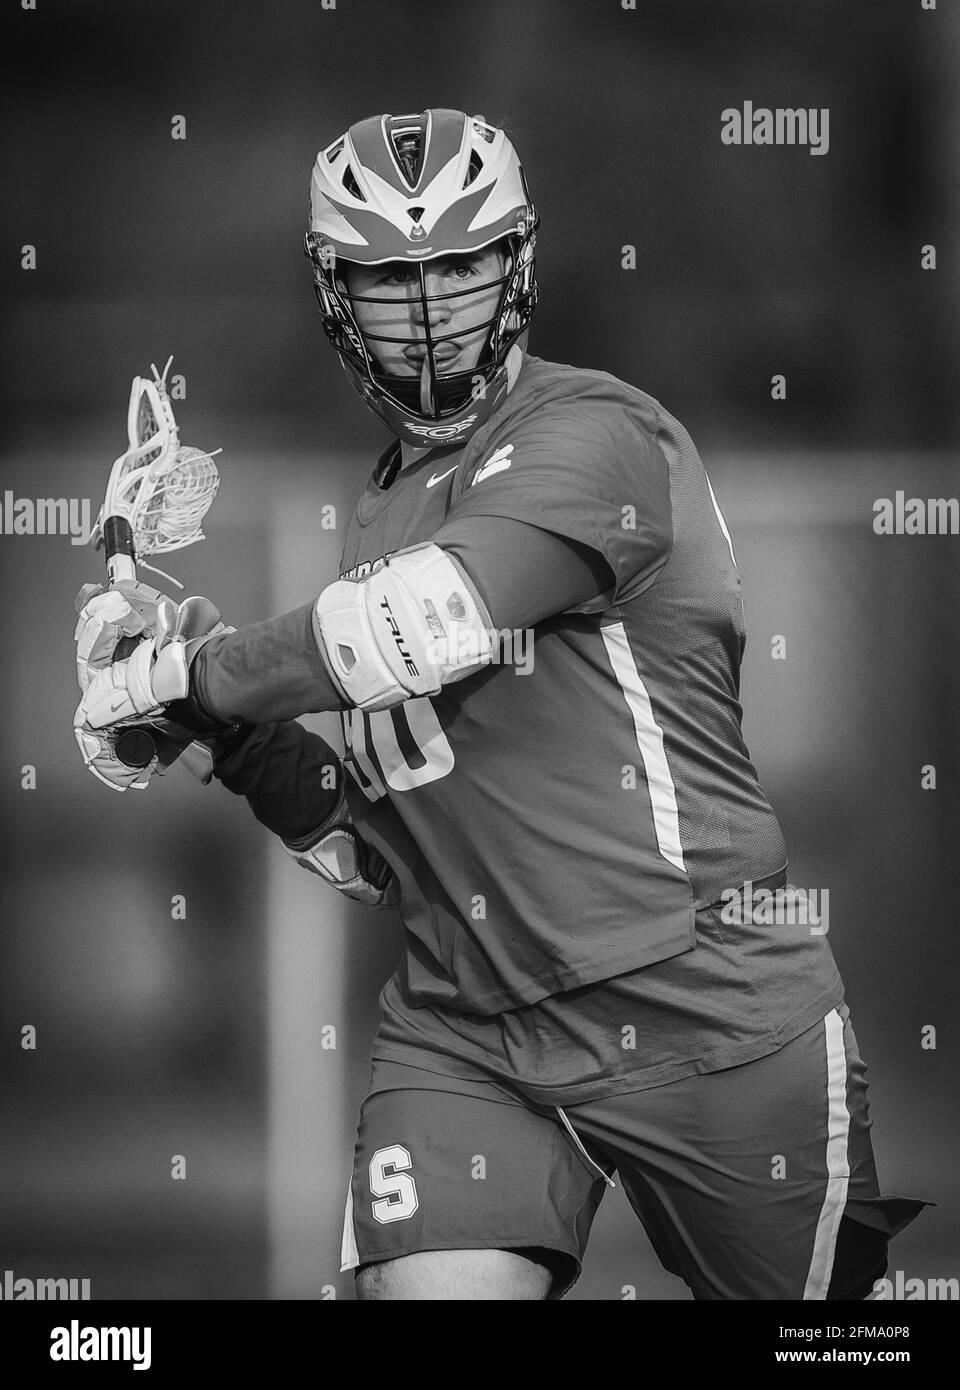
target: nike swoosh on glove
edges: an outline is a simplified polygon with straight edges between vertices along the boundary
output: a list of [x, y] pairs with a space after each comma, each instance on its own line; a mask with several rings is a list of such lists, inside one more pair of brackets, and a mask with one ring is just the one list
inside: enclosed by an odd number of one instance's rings
[[189, 690], [189, 667], [186, 641], [170, 636], [176, 624], [176, 605], [166, 599], [157, 609], [158, 631], [155, 639], [142, 641], [131, 656], [99, 671], [90, 681], [79, 704], [74, 721], [75, 727], [98, 729], [115, 725], [139, 715], [159, 715], [166, 703], [185, 698]]

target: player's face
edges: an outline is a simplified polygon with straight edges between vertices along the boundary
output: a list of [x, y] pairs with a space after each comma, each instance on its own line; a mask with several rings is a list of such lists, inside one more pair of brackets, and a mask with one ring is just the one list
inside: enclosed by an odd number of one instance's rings
[[[363, 333], [404, 340], [400, 342], [369, 342], [381, 370], [392, 376], [420, 376], [426, 355], [426, 325], [434, 342], [443, 339], [434, 349], [439, 373], [470, 372], [477, 362], [499, 303], [502, 285], [496, 282], [504, 275], [505, 254], [495, 246], [436, 260], [423, 264], [427, 297], [457, 293], [459, 297], [430, 302], [426, 324], [420, 289], [420, 267], [401, 262], [390, 262], [377, 266], [348, 265], [345, 279], [357, 322]], [[368, 303], [352, 297], [369, 295], [388, 302]]]

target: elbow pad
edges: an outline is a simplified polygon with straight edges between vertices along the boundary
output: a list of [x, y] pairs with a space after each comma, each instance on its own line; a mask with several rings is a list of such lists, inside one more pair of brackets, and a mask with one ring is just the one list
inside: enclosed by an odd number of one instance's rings
[[342, 788], [336, 808], [318, 829], [296, 841], [281, 841], [284, 849], [298, 864], [319, 876], [322, 880], [348, 897], [369, 906], [388, 907], [398, 904], [398, 896], [391, 868], [379, 854], [362, 840], [352, 822]]
[[313, 628], [318, 648], [334, 682], [350, 705], [362, 710], [383, 710], [416, 696], [438, 695], [443, 685], [471, 674], [493, 661], [495, 636], [484, 602], [464, 570], [452, 556], [430, 541], [392, 554], [378, 569], [360, 579], [338, 581], [325, 588], [314, 605]]

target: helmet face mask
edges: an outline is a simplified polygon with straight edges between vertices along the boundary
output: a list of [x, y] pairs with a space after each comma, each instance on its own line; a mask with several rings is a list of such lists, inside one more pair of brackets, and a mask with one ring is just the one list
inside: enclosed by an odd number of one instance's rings
[[[526, 333], [537, 299], [534, 257], [537, 219], [516, 154], [503, 133], [459, 112], [429, 111], [418, 117], [382, 117], [359, 123], [317, 157], [312, 190], [311, 225], [304, 248], [313, 266], [316, 293], [326, 332], [348, 376], [369, 407], [400, 438], [416, 444], [466, 440], [499, 403], [506, 389], [505, 359], [511, 347]], [[501, 274], [461, 287], [433, 291], [433, 266], [493, 250], [501, 251]], [[398, 293], [384, 293], [375, 282], [376, 270], [397, 265], [407, 274], [407, 286]], [[348, 292], [344, 263], [365, 268], [361, 292]], [[456, 360], [467, 342], [472, 365], [465, 369]], [[451, 341], [458, 340], [452, 370], [444, 370]], [[477, 300], [496, 301], [477, 318]]]

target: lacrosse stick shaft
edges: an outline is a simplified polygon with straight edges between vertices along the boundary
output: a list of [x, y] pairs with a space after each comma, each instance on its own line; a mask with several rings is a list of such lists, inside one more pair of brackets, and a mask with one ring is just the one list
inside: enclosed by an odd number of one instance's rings
[[136, 580], [136, 570], [133, 533], [129, 522], [125, 517], [114, 515], [106, 518], [103, 525], [104, 543], [108, 574], [112, 583], [116, 583], [122, 580]]
[[[103, 526], [104, 546], [108, 575], [112, 585], [124, 580], [135, 581], [137, 576], [132, 528], [125, 517], [114, 515], [105, 518]], [[116, 756], [126, 767], [139, 768], [148, 766], [157, 752], [156, 743], [150, 730], [141, 726], [133, 726], [123, 730], [116, 740]], [[113, 651], [113, 662], [122, 661], [132, 655], [139, 643], [136, 637], [122, 636]]]

